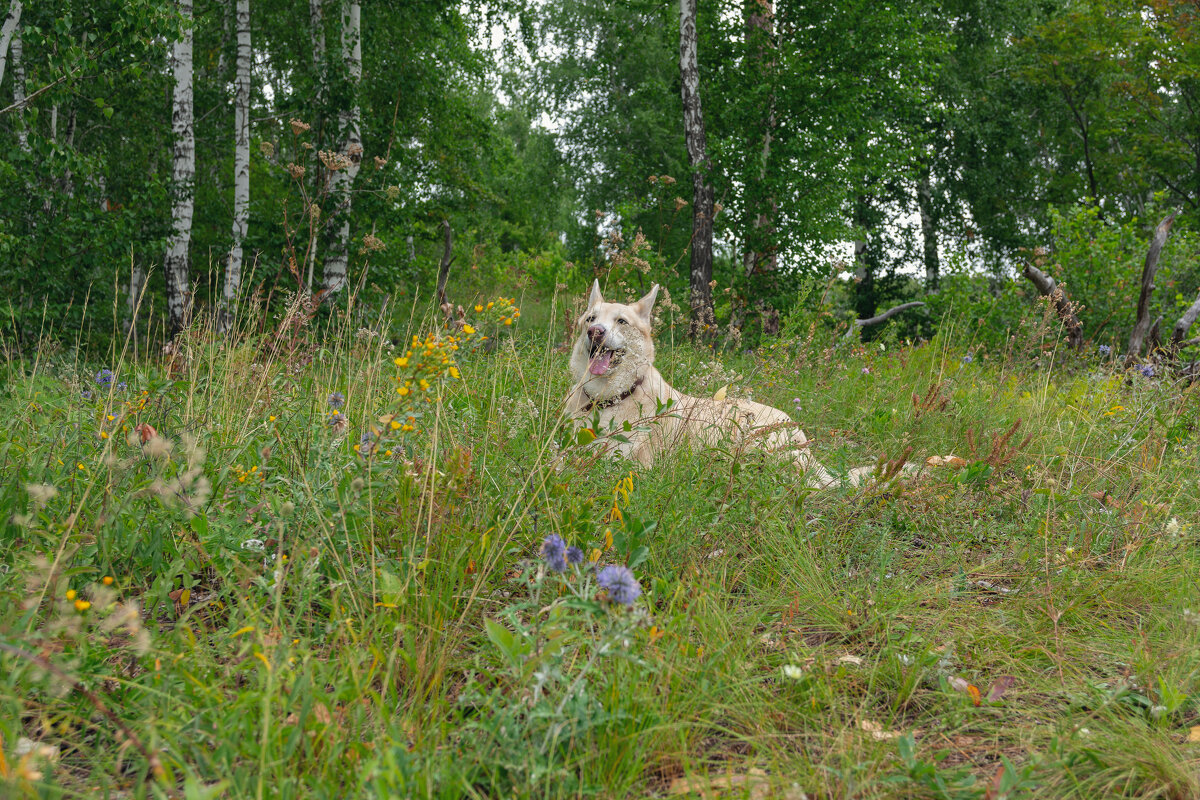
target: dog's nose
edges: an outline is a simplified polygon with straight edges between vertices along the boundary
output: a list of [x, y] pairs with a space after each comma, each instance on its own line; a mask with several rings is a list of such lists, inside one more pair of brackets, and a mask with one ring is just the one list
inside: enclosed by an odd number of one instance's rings
[[588, 337], [593, 340], [597, 340], [598, 341], [604, 338], [607, 329], [600, 325], [592, 325], [587, 330]]

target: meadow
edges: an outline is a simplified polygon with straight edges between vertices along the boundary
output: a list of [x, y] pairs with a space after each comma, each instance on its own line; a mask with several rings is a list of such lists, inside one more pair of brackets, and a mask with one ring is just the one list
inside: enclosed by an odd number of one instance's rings
[[974, 345], [972, 319], [945, 319], [931, 342], [845, 340], [811, 320], [755, 351], [684, 345], [685, 320], [660, 329], [657, 365], [674, 385], [695, 395], [725, 391], [787, 409], [805, 427], [818, 458], [832, 469], [953, 452], [961, 461], [864, 485], [812, 492], [786, 463], [732, 448], [672, 454], [647, 471], [599, 457], [562, 424], [560, 402], [569, 387], [563, 315], [575, 299], [487, 296], [468, 305], [466, 327], [448, 331], [417, 307], [372, 327], [353, 313], [313, 326], [296, 304], [261, 329], [218, 337], [199, 327], [185, 334], [172, 356], [135, 359], [121, 339], [103, 362], [55, 344], [3, 365], [0, 517], [0, 792], [5, 797], [355, 798], [366, 797], [1192, 798], [1200, 795], [1200, 623], [1197, 437], [1200, 391], [1153, 370], [1125, 370], [1112, 354], [1066, 352], [1051, 318], [1035, 316], [998, 352]]

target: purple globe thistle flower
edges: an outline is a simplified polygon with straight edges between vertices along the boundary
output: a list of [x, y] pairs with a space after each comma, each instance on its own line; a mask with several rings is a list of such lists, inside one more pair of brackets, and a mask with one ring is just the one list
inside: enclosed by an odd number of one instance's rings
[[100, 370], [95, 374], [94, 379], [97, 385], [106, 388], [110, 386], [114, 379], [114, 373], [109, 369], [105, 368]]
[[117, 390], [121, 392], [125, 391], [127, 387], [127, 382], [122, 381], [117, 384]]
[[597, 575], [597, 580], [600, 587], [606, 590], [611, 601], [631, 607], [642, 592], [640, 585], [630, 569], [622, 565], [610, 565], [601, 569]]
[[1110, 355], [1112, 350], [1111, 346], [1102, 344], [1098, 349], [1100, 355], [1106, 357]]
[[567, 548], [566, 553], [566, 560], [568, 564], [576, 565], [582, 563], [584, 559], [584, 552], [578, 547], [572, 546]]
[[81, 397], [85, 400], [89, 401], [93, 399], [93, 394], [91, 390], [86, 388], [81, 391]]
[[344, 394], [340, 392], [334, 392], [328, 396], [328, 402], [329, 406], [335, 409], [340, 409], [344, 404], [346, 399]]
[[359, 449], [359, 454], [369, 454], [375, 452], [377, 436], [372, 430], [365, 430], [360, 438]]
[[866, 366], [865, 366], [861, 368], [861, 373], [865, 375], [870, 374], [870, 368]]
[[1155, 370], [1153, 365], [1149, 364], [1145, 364], [1140, 367], [1139, 371], [1144, 377], [1151, 378], [1155, 376]]
[[335, 428], [339, 428], [344, 427], [347, 423], [347, 417], [337, 410], [328, 418], [328, 426]]
[[973, 357], [970, 353], [962, 357], [962, 363], [969, 364], [973, 362]]
[[558, 534], [551, 534], [543, 540], [541, 551], [549, 569], [555, 572], [564, 572], [567, 568], [567, 550], [565, 541]]

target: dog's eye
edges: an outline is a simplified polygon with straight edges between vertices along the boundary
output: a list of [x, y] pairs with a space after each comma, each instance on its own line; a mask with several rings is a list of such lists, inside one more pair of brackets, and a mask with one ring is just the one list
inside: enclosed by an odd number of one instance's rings
[[618, 318], [617, 320], [618, 324], [622, 324], [623, 325], [628, 324], [626, 320], [623, 318]]
[[595, 315], [592, 315], [588, 317], [585, 321], [589, 323], [594, 322], [595, 318]]

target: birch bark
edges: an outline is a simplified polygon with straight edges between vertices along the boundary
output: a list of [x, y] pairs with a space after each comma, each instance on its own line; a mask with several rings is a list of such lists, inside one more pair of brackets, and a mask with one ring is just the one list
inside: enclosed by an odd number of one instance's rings
[[363, 150], [361, 141], [360, 124], [361, 115], [357, 92], [362, 70], [361, 41], [361, 10], [359, 0], [343, 0], [342, 15], [342, 55], [354, 98], [350, 109], [339, 112], [339, 131], [343, 137], [340, 162], [342, 166], [334, 171], [331, 181], [331, 195], [335, 204], [333, 218], [329, 221], [335, 228], [335, 235], [328, 249], [323, 268], [323, 290], [330, 296], [345, 286], [348, 267], [350, 231], [349, 217], [352, 204], [351, 192], [360, 164]]
[[22, 0], [13, 0], [6, 16], [0, 27], [0, 83], [2, 83], [6, 68], [7, 59], [11, 42], [18, 29], [22, 12]]
[[[316, 82], [316, 100], [317, 118], [313, 121], [319, 144], [322, 139], [323, 131], [324, 105], [327, 81], [326, 56], [326, 45], [323, 0], [309, 0], [310, 24], [310, 36], [312, 51], [312, 61]], [[319, 233], [321, 227], [309, 214], [309, 240], [304, 269], [306, 274], [305, 289], [309, 294], [312, 290], [314, 267], [318, 257]], [[315, 186], [323, 185], [322, 163], [318, 160], [314, 166]]]
[[18, 145], [23, 152], [29, 153], [28, 132], [25, 125], [24, 112], [24, 104], [26, 100], [25, 82], [26, 78], [23, 62], [23, 44], [19, 29], [14, 34], [11, 44], [12, 65], [13, 73], [13, 91], [14, 103], [17, 107], [15, 127]]
[[681, 88], [686, 143], [693, 176], [693, 222], [690, 261], [690, 283], [689, 302], [691, 309], [690, 338], [695, 339], [713, 330], [715, 323], [711, 291], [712, 269], [713, 213], [714, 202], [713, 189], [707, 175], [710, 165], [706, 150], [706, 136], [699, 92], [697, 17], [697, 0], [680, 0], [680, 54]]
[[174, 137], [172, 231], [169, 237], [164, 263], [164, 270], [167, 288], [168, 326], [172, 336], [180, 332], [187, 323], [189, 289], [188, 266], [189, 249], [194, 207], [195, 150], [194, 131], [192, 0], [178, 0], [178, 9], [186, 25], [180, 40], [173, 43], [170, 61], [174, 83], [172, 114], [172, 133]]
[[250, 72], [252, 52], [250, 22], [250, 0], [236, 0], [236, 36], [237, 42], [234, 121], [234, 208], [232, 231], [232, 244], [227, 264], [220, 311], [218, 318], [218, 330], [225, 331], [231, 327], [233, 309], [240, 288], [243, 258], [243, 242], [247, 233], [250, 195], [249, 171], [250, 161], [249, 113], [251, 80]]

